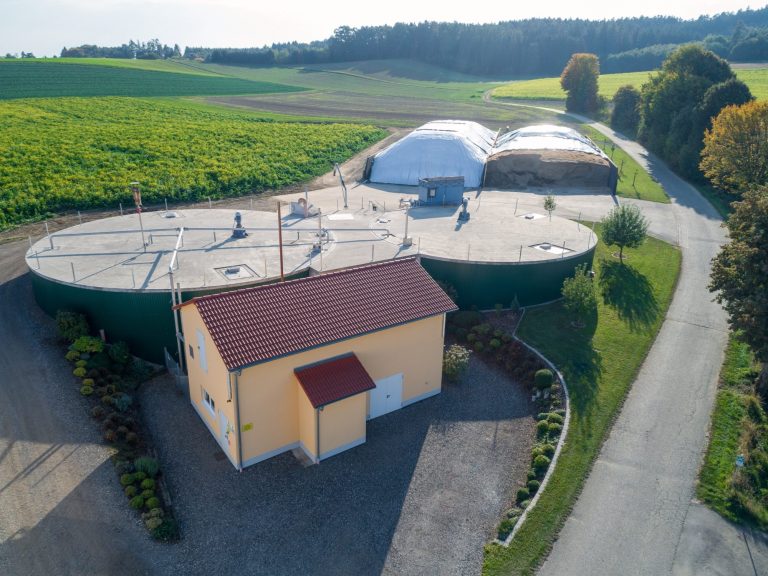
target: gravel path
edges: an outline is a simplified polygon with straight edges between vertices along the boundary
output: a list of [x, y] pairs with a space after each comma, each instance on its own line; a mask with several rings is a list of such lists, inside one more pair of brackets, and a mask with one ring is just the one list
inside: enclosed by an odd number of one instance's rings
[[184, 537], [171, 567], [183, 573], [356, 575], [395, 574], [479, 574], [483, 544], [489, 540], [504, 508], [508, 507], [517, 483], [525, 478], [533, 435], [533, 409], [524, 393], [497, 371], [474, 359], [463, 383], [446, 387], [441, 395], [369, 422], [366, 444], [305, 469], [288, 453], [238, 472], [221, 456], [218, 446], [185, 398], [167, 377], [156, 380], [144, 389], [142, 402], [167, 470]]
[[0, 245], [0, 574], [17, 576], [53, 574], [75, 574], [134, 575], [148, 573], [151, 553], [158, 549], [126, 505], [109, 458], [111, 449], [104, 445], [70, 374], [70, 369], [54, 340], [55, 330], [53, 322], [39, 311], [32, 297], [23, 257], [26, 242]]

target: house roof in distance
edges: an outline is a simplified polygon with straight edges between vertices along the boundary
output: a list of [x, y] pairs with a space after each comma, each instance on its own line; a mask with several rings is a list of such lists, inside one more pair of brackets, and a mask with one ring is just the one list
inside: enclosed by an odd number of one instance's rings
[[314, 408], [318, 408], [375, 388], [374, 382], [354, 353], [350, 353], [336, 358], [294, 370], [296, 377]]
[[227, 368], [233, 370], [316, 347], [455, 310], [456, 306], [414, 258], [405, 258], [332, 272], [291, 281], [195, 298], [190, 302], [195, 304]]

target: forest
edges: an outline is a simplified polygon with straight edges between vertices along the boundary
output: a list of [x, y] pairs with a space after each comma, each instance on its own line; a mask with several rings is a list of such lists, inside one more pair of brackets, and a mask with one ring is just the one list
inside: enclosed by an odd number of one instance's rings
[[601, 59], [603, 72], [625, 72], [657, 68], [668, 54], [681, 44], [700, 42], [721, 57], [739, 61], [760, 61], [768, 59], [768, 7], [757, 10], [746, 10], [690, 20], [662, 16], [599, 20], [532, 19], [485, 24], [442, 23], [438, 22], [398, 23], [392, 26], [338, 27], [330, 39], [309, 44], [288, 43], [256, 48], [185, 48], [184, 57], [201, 58], [214, 63], [259, 66], [309, 64], [380, 59], [409, 58], [461, 72], [482, 75], [512, 77], [519, 76], [558, 75], [572, 53], [592, 52]]

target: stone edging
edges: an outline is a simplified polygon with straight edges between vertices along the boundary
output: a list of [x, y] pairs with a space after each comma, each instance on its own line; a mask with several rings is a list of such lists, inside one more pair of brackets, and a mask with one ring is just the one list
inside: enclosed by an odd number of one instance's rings
[[571, 414], [570, 407], [570, 401], [567, 386], [563, 376], [553, 363], [537, 350], [521, 340], [515, 334], [514, 338], [543, 360], [552, 371], [556, 374], [562, 388], [565, 399], [565, 406], [566, 412], [562, 430], [553, 457], [539, 488], [519, 518], [510, 534], [502, 541], [497, 538], [492, 541], [507, 548], [516, 534], [523, 524], [529, 512], [534, 508], [537, 503], [539, 498], [544, 491], [550, 478], [554, 471], [568, 432]]

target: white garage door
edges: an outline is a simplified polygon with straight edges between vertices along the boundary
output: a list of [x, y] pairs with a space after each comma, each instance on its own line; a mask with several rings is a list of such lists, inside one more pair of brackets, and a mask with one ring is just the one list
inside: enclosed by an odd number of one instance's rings
[[370, 409], [369, 420], [398, 409], [402, 406], [403, 373], [401, 373], [376, 381], [376, 388], [370, 391]]

